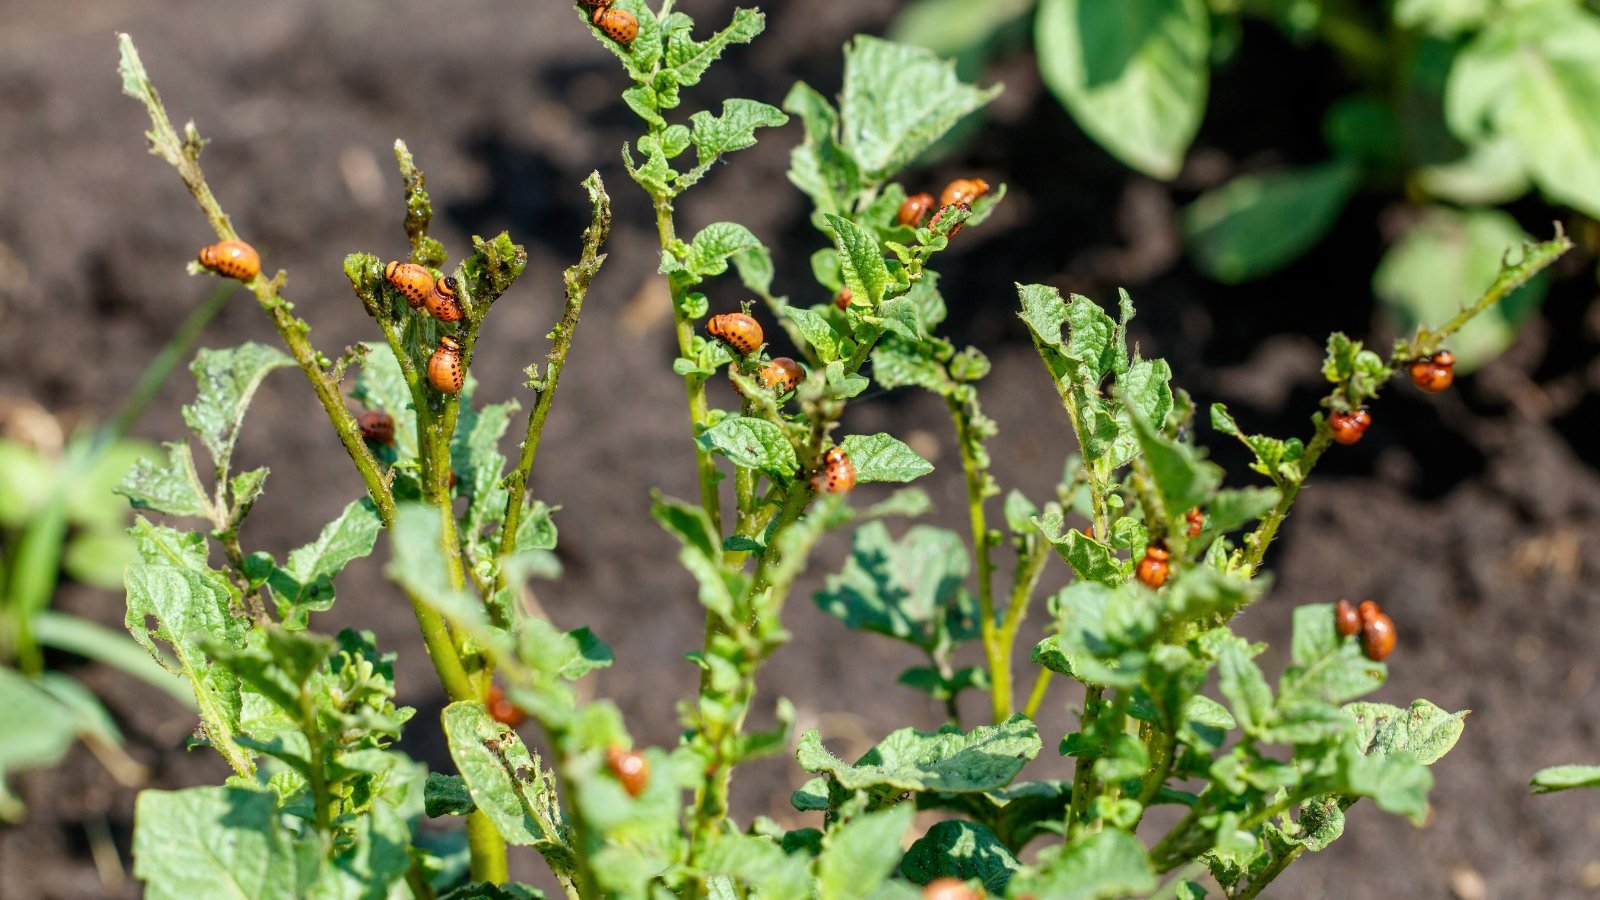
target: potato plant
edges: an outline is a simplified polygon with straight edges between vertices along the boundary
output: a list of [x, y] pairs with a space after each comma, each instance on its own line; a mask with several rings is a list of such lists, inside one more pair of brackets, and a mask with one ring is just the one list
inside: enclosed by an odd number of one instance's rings
[[[1357, 700], [1382, 686], [1389, 646], [1347, 635], [1331, 600], [1295, 611], [1290, 665], [1272, 682], [1229, 623], [1267, 593], [1262, 562], [1302, 485], [1348, 415], [1565, 251], [1565, 237], [1515, 250], [1486, 293], [1436, 330], [1422, 329], [1382, 355], [1341, 334], [1328, 340], [1328, 395], [1304, 439], [1249, 434], [1220, 407], [1198, 414], [1162, 359], [1146, 359], [1126, 339], [1134, 304], [1124, 293], [1112, 309], [1040, 284], [1019, 287], [1019, 307], [1078, 447], [1053, 498], [1006, 495], [988, 470], [996, 428], [979, 403], [988, 360], [939, 334], [946, 312], [934, 265], [962, 229], [980, 227], [1006, 189], [975, 184], [914, 204], [900, 173], [999, 89], [972, 87], [930, 52], [863, 36], [845, 48], [843, 88], [836, 100], [798, 83], [778, 107], [744, 97], [683, 117], [683, 99], [722, 54], [759, 36], [764, 17], [746, 8], [704, 38], [672, 0], [580, 5], [575, 22], [617, 57], [642, 134], [622, 151], [626, 172], [652, 200], [686, 401], [699, 496], [653, 498], [653, 519], [676, 538], [706, 617], [698, 691], [678, 704], [684, 735], [676, 747], [638, 748], [612, 701], [578, 702], [573, 682], [615, 661], [600, 635], [543, 614], [524, 592], [529, 577], [552, 574], [558, 532], [550, 508], [530, 495], [544, 425], [611, 226], [609, 198], [598, 172], [584, 183], [592, 210], [545, 361], [527, 366], [530, 411], [515, 460], [498, 450], [520, 403], [479, 403], [470, 373], [475, 340], [500, 298], [518, 289], [527, 254], [506, 234], [480, 239], [457, 262], [429, 232], [432, 208], [422, 171], [399, 142], [407, 258], [352, 252], [343, 269], [381, 338], [332, 356], [317, 350], [285, 295], [286, 275], [236, 270], [285, 343], [201, 351], [192, 366], [200, 390], [183, 415], [205, 457], [180, 440], [121, 487], [139, 510], [202, 523], [193, 531], [141, 517], [133, 529], [143, 560], [126, 573], [129, 631], [193, 687], [201, 718], [195, 737], [235, 770], [224, 785], [142, 793], [137, 808], [134, 869], [154, 898], [229, 892], [248, 897], [531, 897], [539, 891], [507, 880], [509, 848], [538, 853], [567, 897], [973, 897], [1255, 896], [1292, 862], [1339, 837], [1347, 808], [1362, 799], [1421, 822], [1434, 764], [1456, 743], [1465, 713]], [[756, 695], [756, 673], [788, 640], [781, 614], [819, 536], [844, 528], [856, 549], [814, 600], [850, 628], [912, 643], [928, 657], [899, 680], [944, 701], [950, 719], [933, 732], [882, 722], [880, 743], [856, 761], [837, 758], [815, 730], [793, 737], [789, 703]], [[240, 469], [232, 454], [252, 397], [274, 371], [294, 367], [307, 380], [368, 490], [284, 560], [242, 546], [240, 526], [268, 483], [267, 468]], [[774, 296], [774, 256], [750, 229], [729, 220], [680, 236], [673, 206], [725, 158], [793, 116], [804, 126], [788, 175], [813, 204], [811, 262], [819, 304]], [[872, 504], [851, 503], [855, 483], [916, 481], [934, 467], [891, 434], [841, 434], [842, 411], [870, 387], [929, 390], [945, 400], [958, 441], [971, 533], [888, 523], [925, 513], [928, 498], [913, 486]], [[384, 541], [390, 550], [385, 573], [410, 604], [448, 703], [436, 725], [394, 704], [393, 658], [366, 633], [317, 634], [315, 616], [334, 605], [337, 573]], [[151, 111], [151, 150], [176, 168], [221, 240], [239, 239], [200, 171], [197, 128], [174, 129], [129, 39], [121, 39], [124, 88]], [[813, 776], [791, 798], [809, 827], [729, 817], [740, 764], [789, 751]], [[1046, 746], [1034, 715], [1071, 694], [1080, 727], [1048, 738], [1076, 764], [1071, 781], [1028, 780], [1022, 771]], [[1203, 428], [1249, 447], [1257, 484], [1229, 486], [1195, 441]], [[431, 773], [393, 748], [404, 728], [443, 728], [455, 768]], [[1021, 626], [1030, 611], [1049, 622], [1026, 693], [1010, 680]], [[736, 277], [752, 297], [738, 308], [713, 309], [703, 286]], [[1053, 597], [1036, 597], [1042, 571], [1061, 559], [1074, 579]], [[968, 690], [988, 695], [982, 724], [963, 724], [957, 699]], [[466, 839], [452, 843], [422, 821], [459, 816]], [[728, 378], [738, 407], [714, 408], [707, 385]], [[781, 328], [800, 361], [773, 357], [770, 330]], [[777, 729], [752, 732], [746, 720], [754, 710], [776, 710]], [[982, 664], [958, 667], [955, 651], [972, 641]], [[1143, 820], [1155, 806], [1178, 808], [1161, 829]]]

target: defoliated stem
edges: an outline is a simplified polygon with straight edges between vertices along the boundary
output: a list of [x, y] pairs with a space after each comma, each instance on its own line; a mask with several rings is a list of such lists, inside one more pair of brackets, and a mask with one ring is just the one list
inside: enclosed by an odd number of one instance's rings
[[[722, 533], [720, 501], [717, 488], [717, 471], [713, 456], [696, 442], [695, 451], [701, 503], [711, 520], [713, 531], [720, 537]], [[692, 359], [692, 341], [694, 337], [694, 323], [684, 310], [685, 286], [671, 276], [667, 276], [680, 356]], [[691, 372], [684, 377], [688, 408], [695, 438], [707, 424], [709, 413], [705, 390], [705, 377]], [[668, 253], [676, 239], [671, 199], [655, 196], [654, 201], [661, 250]]]
[[[382, 470], [361, 436], [358, 424], [345, 405], [336, 381], [319, 363], [319, 355], [308, 340], [309, 325], [291, 314], [291, 305], [280, 297], [281, 275], [270, 280], [259, 276], [247, 283], [305, 375], [334, 428], [339, 439], [355, 465], [385, 527], [392, 526], [396, 513], [395, 500]], [[119, 40], [124, 91], [144, 104], [152, 120], [152, 129], [148, 134], [151, 150], [174, 167], [220, 239], [237, 239], [236, 232], [211, 191], [198, 162], [203, 141], [191, 125], [180, 139], [128, 36], [121, 33]], [[473, 699], [477, 696], [466, 679], [464, 666], [441, 616], [412, 595], [412, 604], [430, 654], [443, 685], [453, 700]]]
[[[589, 286], [605, 260], [605, 255], [599, 252], [609, 235], [611, 224], [610, 201], [598, 172], [594, 172], [584, 181], [593, 209], [593, 219], [584, 236], [584, 244], [579, 262], [564, 272], [566, 300], [562, 318], [553, 331], [553, 345], [547, 357], [547, 369], [534, 407], [530, 414], [526, 433], [516, 467], [507, 482], [508, 495], [497, 558], [503, 562], [515, 547], [522, 514], [527, 502], [527, 488], [547, 417]], [[504, 573], [496, 573], [495, 588], [505, 587]]]
[[946, 398], [956, 428], [965, 484], [970, 526], [974, 544], [979, 594], [980, 631], [991, 681], [992, 720], [996, 724], [1003, 722], [1010, 716], [1013, 705], [1009, 647], [1003, 643], [1002, 631], [996, 622], [993, 588], [993, 563], [990, 551], [991, 544], [984, 505], [984, 473], [972, 450], [973, 439], [970, 433], [970, 421], [960, 401], [953, 397]]

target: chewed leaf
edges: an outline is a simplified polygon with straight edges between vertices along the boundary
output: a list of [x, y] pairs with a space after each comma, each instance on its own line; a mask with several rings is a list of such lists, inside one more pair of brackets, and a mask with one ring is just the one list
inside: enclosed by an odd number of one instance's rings
[[886, 433], [870, 435], [851, 435], [844, 438], [842, 444], [856, 470], [857, 480], [861, 482], [909, 482], [933, 471], [934, 466], [902, 442]]
[[884, 178], [913, 161], [964, 117], [986, 104], [999, 93], [999, 88], [980, 89], [961, 82], [953, 65], [927, 50], [862, 35], [846, 48], [844, 83], [841, 99], [843, 145], [871, 178]]
[[934, 651], [977, 634], [976, 600], [963, 586], [970, 564], [962, 539], [953, 532], [929, 526], [913, 526], [898, 543], [890, 538], [887, 527], [880, 521], [871, 521], [856, 529], [852, 552], [840, 574], [828, 577], [825, 589], [814, 596], [820, 608], [842, 620], [848, 628], [877, 632]]
[[808, 771], [828, 774], [846, 790], [871, 790], [880, 792], [927, 791], [966, 793], [989, 791], [1005, 787], [1042, 747], [1035, 723], [1019, 714], [996, 726], [978, 726], [968, 733], [926, 733], [905, 727], [888, 735], [854, 765], [845, 764], [822, 746], [820, 734], [814, 729], [801, 736], [797, 753], [800, 766]]
[[275, 369], [293, 366], [293, 360], [275, 348], [252, 342], [228, 350], [200, 350], [190, 368], [200, 388], [196, 401], [182, 408], [184, 420], [206, 446], [219, 469], [226, 470], [246, 411], [261, 381]]
[[788, 479], [793, 477], [799, 465], [794, 449], [779, 427], [765, 420], [748, 417], [729, 417], [703, 432], [696, 440], [704, 450], [722, 454], [739, 466], [761, 470], [776, 479]]

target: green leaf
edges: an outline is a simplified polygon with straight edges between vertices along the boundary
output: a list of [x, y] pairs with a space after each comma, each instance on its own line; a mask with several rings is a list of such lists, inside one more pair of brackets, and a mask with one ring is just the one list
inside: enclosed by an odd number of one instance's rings
[[195, 897], [229, 896], [254, 900], [289, 900], [300, 896], [297, 855], [291, 834], [281, 826], [275, 793], [221, 786], [171, 791], [146, 790], [139, 793], [136, 804], [133, 849], [135, 877], [145, 882], [145, 896], [151, 900], [188, 900]]
[[845, 50], [845, 69], [841, 105], [844, 149], [857, 161], [869, 181], [882, 181], [914, 160], [959, 121], [995, 98], [1000, 88], [980, 89], [961, 83], [953, 66], [923, 48], [897, 44], [860, 34]]
[[1279, 683], [1279, 703], [1283, 706], [1314, 701], [1331, 704], [1341, 703], [1376, 690], [1384, 681], [1385, 668], [1381, 664], [1365, 659], [1355, 642], [1341, 640], [1334, 629], [1333, 608], [1331, 604], [1312, 604], [1296, 608], [1294, 618], [1293, 661]]
[[840, 254], [840, 263], [845, 283], [851, 290], [856, 302], [865, 303], [875, 310], [883, 300], [890, 278], [881, 247], [873, 236], [849, 220], [833, 215], [825, 215], [825, 219], [830, 227]]
[[1531, 779], [1532, 793], [1536, 795], [1580, 788], [1591, 788], [1600, 787], [1600, 766], [1564, 765], [1541, 769]]
[[[67, 519], [78, 528], [94, 531], [124, 531], [128, 520], [126, 505], [111, 496], [133, 467], [143, 460], [158, 458], [158, 446], [142, 441], [118, 440], [95, 451], [92, 435], [86, 432], [69, 438], [64, 455], [65, 469], [74, 473], [65, 484]], [[38, 476], [40, 483], [23, 487], [25, 491], [53, 488], [56, 475], [52, 473]], [[0, 489], [0, 521], [5, 521], [4, 504], [5, 489]], [[30, 469], [15, 472], [15, 477], [30, 477]], [[0, 457], [0, 471], [13, 475]]]
[[1359, 182], [1359, 169], [1347, 161], [1335, 160], [1308, 167], [1282, 169], [1262, 175], [1244, 175], [1205, 193], [1182, 211], [1182, 224], [1197, 265], [1209, 276], [1225, 283], [1238, 283], [1258, 278], [1284, 267], [1313, 247], [1330, 229]]
[[1047, 86], [1089, 135], [1120, 160], [1145, 173], [1165, 180], [1176, 176], [1205, 111], [1208, 91], [1211, 20], [1204, 0], [1123, 0], [1114, 4], [1088, 0], [1043, 0], [1037, 17], [1035, 34], [1041, 74]]
[[1375, 703], [1351, 703], [1342, 708], [1356, 719], [1358, 726], [1358, 745], [1366, 755], [1387, 755], [1404, 752], [1412, 754], [1422, 765], [1431, 765], [1451, 750], [1461, 736], [1468, 711], [1448, 713], [1426, 700], [1416, 700], [1406, 709]]
[[0, 524], [16, 527], [24, 524], [50, 501], [58, 476], [55, 470], [35, 448], [12, 440], [0, 438], [0, 470], [6, 477], [0, 479]]
[[1497, 6], [1492, 0], [1396, 0], [1393, 13], [1395, 23], [1406, 28], [1421, 30], [1440, 37], [1449, 37], [1475, 30], [1490, 19]]
[[498, 884], [485, 882], [476, 882], [459, 886], [439, 895], [439, 900], [545, 900], [546, 894], [537, 888], [519, 882]]
[[[243, 649], [247, 627], [246, 620], [234, 614], [232, 590], [225, 576], [205, 568], [202, 560], [199, 568], [147, 564], [128, 567], [126, 577], [127, 596], [125, 624], [131, 634], [157, 661], [186, 677], [192, 683], [207, 738], [239, 774], [254, 773], [252, 757], [233, 741], [239, 730], [241, 701], [237, 677], [225, 667], [214, 664], [202, 646], [208, 641]], [[158, 640], [170, 645], [176, 658], [175, 668], [156, 644]], [[149, 525], [141, 520], [141, 527], [153, 538]]]
[[1082, 580], [1101, 584], [1110, 587], [1116, 587], [1125, 581], [1128, 573], [1126, 568], [1109, 547], [1083, 534], [1078, 530], [1065, 528], [1063, 512], [1059, 506], [1053, 505], [1042, 514], [1032, 519], [1033, 523]]
[[73, 716], [63, 714], [63, 704], [33, 681], [13, 669], [0, 667], [0, 822], [21, 820], [23, 810], [21, 802], [8, 792], [4, 782], [7, 774], [24, 769], [55, 766], [63, 759], [79, 733]]
[[1052, 848], [1041, 853], [1039, 867], [1025, 869], [1012, 879], [1008, 892], [1016, 896], [1027, 894], [1059, 900], [1112, 900], [1132, 895], [1143, 895], [1156, 889], [1157, 879], [1150, 867], [1144, 846], [1138, 838], [1126, 832], [1108, 829], [1100, 832], [1087, 834], [1060, 848]]
[[823, 747], [819, 733], [814, 729], [802, 735], [797, 750], [799, 765], [808, 772], [829, 774], [840, 786], [848, 790], [870, 790], [887, 795], [908, 791], [935, 791], [951, 793], [967, 793], [994, 790], [1008, 785], [1025, 764], [1039, 753], [1041, 744], [1035, 724], [1019, 713], [998, 726], [978, 726], [966, 734], [949, 732], [925, 733], [908, 727], [892, 732], [852, 766], [844, 763]]
[[699, 582], [699, 602], [709, 610], [725, 619], [732, 615], [735, 594], [740, 588], [737, 577], [731, 577], [722, 569], [720, 543], [708, 515], [702, 508], [664, 497], [657, 492], [654, 496], [651, 511], [652, 517], [683, 544], [679, 556], [680, 562]]
[[350, 827], [349, 843], [335, 850], [329, 865], [322, 870], [316, 884], [306, 893], [312, 897], [367, 898], [394, 896], [411, 864], [409, 849], [411, 834], [408, 824], [389, 803], [379, 799], [367, 814], [356, 818]]
[[763, 471], [775, 480], [786, 481], [794, 477], [799, 464], [793, 447], [777, 425], [762, 419], [738, 416], [725, 418], [699, 435], [697, 442], [703, 450], [721, 454], [738, 466]]
[[328, 610], [334, 601], [333, 580], [351, 561], [367, 556], [373, 550], [382, 523], [370, 499], [363, 498], [350, 503], [337, 518], [324, 527], [317, 540], [291, 552], [284, 567], [275, 569], [269, 581], [277, 603], [279, 615], [286, 627], [305, 627], [309, 613]]
[[771, 839], [763, 836], [729, 833], [718, 837], [705, 852], [700, 864], [702, 871], [728, 876], [753, 889], [765, 900], [808, 900], [810, 893], [809, 859], [803, 854], [790, 854]]
[[1250, 735], [1260, 734], [1273, 720], [1273, 700], [1271, 692], [1259, 667], [1251, 658], [1250, 648], [1243, 639], [1231, 637], [1220, 643], [1217, 653], [1220, 691], [1231, 701], [1233, 712], [1243, 730]]
[[487, 621], [482, 603], [475, 596], [453, 585], [441, 550], [442, 528], [437, 508], [421, 503], [402, 503], [397, 506], [395, 521], [389, 531], [391, 557], [384, 569], [385, 575], [442, 612], [453, 620], [463, 620], [479, 627], [485, 626]]
[[1205, 528], [1215, 533], [1222, 534], [1252, 524], [1276, 506], [1282, 493], [1274, 488], [1251, 487], [1240, 489], [1224, 489], [1217, 492], [1211, 499], [1206, 511]]
[[899, 440], [885, 433], [871, 435], [848, 435], [841, 444], [854, 466], [858, 482], [909, 482], [933, 471], [934, 466]]
[[805, 339], [815, 350], [821, 362], [828, 363], [839, 359], [841, 339], [837, 333], [821, 314], [806, 308], [792, 306], [785, 308], [785, 313], [796, 325]]
[[886, 336], [872, 351], [872, 376], [879, 386], [886, 389], [908, 386], [917, 386], [944, 396], [953, 386], [945, 370], [932, 355], [930, 346], [903, 341], [893, 336]]
[[[127, 497], [134, 509], [149, 509], [172, 515], [200, 517], [209, 517], [211, 510], [210, 502], [197, 474], [189, 445], [184, 442], [170, 442], [163, 444], [167, 451], [167, 463], [163, 466], [148, 459], [140, 459], [129, 471], [115, 491]], [[7, 468], [7, 473], [22, 477], [22, 473]]]
[[996, 896], [1004, 896], [1006, 886], [1020, 866], [1011, 851], [984, 825], [958, 820], [947, 820], [937, 823], [909, 848], [899, 867], [903, 875], [915, 883], [924, 885], [939, 877], [953, 877], [965, 881], [976, 879], [982, 882], [985, 889]]
[[1600, 17], [1576, 3], [1539, 3], [1493, 17], [1481, 33], [1457, 55], [1446, 89], [1445, 110], [1451, 130], [1469, 145], [1497, 136], [1510, 139], [1535, 182], [1548, 197], [1594, 216], [1600, 215], [1600, 73]]
[[277, 349], [253, 342], [223, 350], [201, 349], [190, 367], [199, 387], [199, 394], [194, 402], [182, 408], [184, 420], [208, 449], [219, 471], [226, 471], [246, 411], [261, 381], [275, 369], [293, 366], [294, 361]]
[[722, 114], [718, 117], [702, 110], [691, 116], [691, 139], [698, 151], [698, 162], [701, 167], [709, 166], [724, 154], [754, 146], [756, 142], [755, 130], [762, 127], [778, 127], [787, 123], [789, 117], [778, 109], [767, 104], [747, 99], [729, 99], [724, 101]]
[[539, 758], [531, 753], [514, 731], [495, 721], [481, 702], [458, 701], [446, 707], [441, 717], [451, 753], [472, 801], [510, 845], [535, 847], [543, 856], [566, 859], [571, 852], [551, 774], [543, 768]]
[[[1417, 226], [1387, 252], [1373, 276], [1373, 288], [1403, 333], [1422, 325], [1438, 327], [1453, 317], [1462, 307], [1477, 300], [1500, 273], [1501, 260], [1531, 240], [1514, 218], [1498, 210], [1482, 209], [1463, 211], [1439, 207], [1429, 209]], [[1540, 306], [1549, 278], [1541, 274], [1471, 321], [1450, 339], [1449, 348], [1456, 354], [1456, 372], [1469, 373], [1509, 348], [1523, 322]]]
[[1164, 503], [1168, 521], [1180, 521], [1189, 509], [1202, 505], [1221, 482], [1223, 475], [1221, 467], [1204, 459], [1199, 449], [1190, 444], [1169, 439], [1157, 432], [1157, 427], [1134, 411], [1132, 417], [1136, 435], [1158, 492]]
[[368, 408], [388, 412], [394, 421], [395, 441], [393, 450], [399, 462], [414, 461], [418, 456], [418, 443], [412, 396], [399, 363], [386, 342], [368, 342], [352, 396]]
[[474, 539], [488, 523], [498, 521], [503, 516], [507, 498], [501, 475], [507, 462], [497, 447], [509, 424], [511, 414], [519, 408], [515, 400], [475, 409], [464, 401], [451, 448], [451, 471], [458, 476], [457, 492], [470, 498], [461, 528]]
[[[797, 83], [785, 98], [782, 108], [800, 117], [805, 127], [806, 140], [792, 151], [788, 179], [798, 188], [810, 197], [819, 213], [842, 214], [852, 209], [860, 190], [860, 173], [858, 163], [840, 143], [838, 113], [824, 97], [804, 83]], [[839, 287], [829, 279], [836, 278], [836, 265], [832, 274], [818, 279], [832, 291]]]
[[1130, 462], [1138, 455], [1140, 446], [1132, 418], [1136, 415], [1151, 423], [1164, 423], [1173, 408], [1173, 394], [1170, 386], [1171, 368], [1165, 360], [1150, 360], [1136, 359], [1116, 379], [1116, 395], [1119, 402], [1115, 415], [1117, 435], [1109, 451], [1109, 463], [1112, 468], [1118, 468]]
[[927, 48], [942, 57], [958, 59], [960, 71], [968, 71], [981, 64], [992, 43], [1019, 16], [1031, 10], [1035, 0], [997, 0], [984, 4], [975, 4], [967, 0], [915, 0], [905, 6], [892, 23], [889, 36], [894, 40]]
[[939, 808], [960, 811], [979, 821], [988, 824], [1007, 848], [1023, 848], [1036, 836], [1046, 833], [1059, 833], [1061, 819], [1071, 800], [1072, 781], [1018, 782], [997, 790], [974, 794], [921, 794], [917, 797], [919, 808]]
[[61, 557], [61, 569], [75, 581], [106, 590], [115, 590], [121, 586], [125, 567], [140, 561], [136, 546], [126, 533], [119, 529], [106, 531], [92, 530], [75, 532], [69, 535]]
[[835, 900], [852, 900], [869, 897], [893, 871], [901, 856], [900, 840], [912, 823], [915, 811], [913, 804], [901, 804], [882, 811], [858, 816], [826, 838], [824, 850], [817, 861], [817, 890], [819, 896]]
[[853, 534], [853, 549], [841, 573], [827, 577], [825, 588], [813, 597], [820, 608], [844, 622], [849, 629], [870, 631], [909, 642], [933, 653], [976, 635], [978, 629], [976, 599], [962, 586], [969, 572], [969, 557], [962, 539], [952, 531], [923, 525], [913, 526], [898, 543], [892, 540], [884, 523], [875, 520], [862, 525]]
[[[696, 234], [682, 263], [682, 270], [687, 272], [692, 283], [726, 272], [731, 259], [738, 254], [762, 248], [761, 242], [745, 226], [730, 222], [717, 222], [709, 225]], [[672, 271], [664, 261], [663, 272]]]
[[765, 18], [761, 11], [749, 9], [736, 9], [730, 25], [704, 41], [697, 42], [691, 38], [687, 29], [680, 30], [674, 29], [669, 32], [664, 55], [664, 68], [669, 71], [673, 81], [680, 86], [691, 86], [697, 83], [707, 70], [730, 45], [749, 43], [764, 30]]
[[424, 804], [425, 814], [432, 819], [447, 815], [465, 816], [477, 808], [464, 781], [460, 776], [429, 772], [425, 783]]

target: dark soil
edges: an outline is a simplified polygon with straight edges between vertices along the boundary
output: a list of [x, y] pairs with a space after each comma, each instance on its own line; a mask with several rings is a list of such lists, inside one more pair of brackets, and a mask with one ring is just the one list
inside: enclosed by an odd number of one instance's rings
[[[581, 326], [541, 455], [536, 494], [558, 506], [564, 579], [538, 587], [549, 612], [566, 627], [590, 623], [620, 660], [590, 683], [619, 702], [642, 742], [676, 740], [675, 700], [693, 690], [702, 617], [670, 539], [647, 520], [650, 487], [692, 496], [692, 457], [646, 204], [619, 165], [618, 146], [636, 135], [612, 58], [583, 35], [565, 3], [491, 0], [462, 9], [414, 0], [222, 4], [185, 0], [6, 0], [0, 21], [0, 247], [0, 393], [103, 418], [212, 282], [189, 278], [182, 267], [210, 235], [175, 176], [143, 150], [144, 111], [118, 94], [113, 31], [131, 31], [175, 118], [193, 118], [211, 142], [204, 161], [217, 195], [272, 266], [292, 272], [288, 290], [327, 351], [374, 335], [339, 268], [349, 250], [395, 255], [404, 247], [390, 143], [403, 136], [430, 174], [439, 236], [459, 255], [470, 236], [508, 229], [531, 250], [529, 276], [503, 301], [474, 366], [483, 397], [522, 396], [520, 368], [541, 355], [585, 213], [579, 181], [594, 167], [609, 179], [619, 225]], [[1402, 704], [1417, 696], [1473, 712], [1459, 748], [1436, 767], [1435, 811], [1421, 830], [1360, 804], [1341, 842], [1294, 867], [1274, 896], [1567, 897], [1600, 888], [1600, 794], [1530, 798], [1526, 781], [1542, 765], [1600, 758], [1600, 614], [1586, 580], [1600, 571], [1600, 455], [1589, 428], [1600, 401], [1589, 367], [1597, 339], [1591, 261], [1568, 264], [1543, 314], [1511, 354], [1440, 398], [1398, 389], [1375, 408], [1376, 426], [1361, 445], [1331, 453], [1270, 561], [1281, 579], [1270, 597], [1240, 621], [1249, 636], [1285, 645], [1293, 605], [1343, 596], [1380, 599], [1398, 622], [1402, 641], [1379, 699]], [[1240, 62], [1218, 75], [1207, 125], [1178, 188], [1131, 175], [1092, 146], [1040, 88], [1026, 56], [988, 73], [1009, 86], [988, 127], [968, 149], [913, 176], [925, 188], [967, 171], [1010, 183], [1012, 194], [990, 225], [964, 236], [944, 269], [955, 339], [978, 343], [995, 361], [986, 407], [1000, 425], [995, 467], [1002, 484], [1045, 498], [1073, 442], [1013, 310], [1013, 282], [1046, 280], [1107, 301], [1125, 284], [1141, 306], [1134, 330], [1146, 354], [1166, 356], [1201, 404], [1224, 399], [1251, 430], [1303, 432], [1318, 391], [1318, 341], [1331, 328], [1365, 335], [1377, 327], [1367, 281], [1382, 243], [1376, 224], [1387, 197], [1362, 198], [1319, 251], [1280, 276], [1234, 291], [1204, 282], [1180, 257], [1171, 213], [1198, 189], [1246, 165], [1318, 158], [1321, 102], [1343, 90], [1327, 63], [1251, 29]], [[763, 709], [782, 693], [847, 756], [901, 724], [936, 725], [934, 705], [891, 680], [914, 657], [876, 637], [851, 635], [805, 600], [845, 547], [830, 540], [785, 618], [795, 637], [763, 679]], [[14, 779], [31, 810], [26, 825], [0, 830], [0, 897], [137, 896], [137, 886], [92, 863], [90, 834], [108, 834], [127, 865], [133, 795], [79, 747], [61, 768]], [[309, 539], [361, 487], [302, 382], [282, 372], [260, 391], [239, 459], [275, 472], [244, 539], [278, 554]], [[768, 37], [735, 52], [688, 101], [693, 110], [735, 93], [777, 103], [797, 77], [836, 91], [840, 42], [856, 31], [880, 33], [899, 4], [886, 0], [773, 3]], [[810, 302], [806, 257], [819, 244], [783, 175], [795, 125], [719, 168], [681, 207], [684, 230], [737, 217], [779, 250], [780, 289]], [[405, 748], [439, 767], [449, 759], [431, 722], [441, 704], [409, 611], [367, 561], [352, 568], [319, 628], [366, 627], [401, 658], [401, 700], [421, 710]], [[215, 782], [225, 773], [216, 758], [179, 749], [193, 722], [179, 706], [114, 673], [58, 660], [108, 699], [155, 788]], [[942, 469], [927, 480], [942, 523], [962, 527], [953, 442], [940, 404], [913, 393], [857, 403], [850, 430], [890, 430], [923, 446]], [[802, 823], [785, 799], [802, 774], [782, 758], [754, 767], [736, 783], [738, 813]], [[242, 295], [204, 335], [209, 346], [276, 340], [260, 311]], [[192, 383], [175, 377], [136, 432], [153, 440], [177, 437]], [[69, 585], [58, 605], [112, 624], [121, 619], [121, 598]], [[1051, 699], [1039, 776], [1066, 772], [1053, 741], [1068, 725], [1068, 690]], [[731, 2], [688, 0], [682, 6], [708, 23], [727, 17]], [[1514, 211], [1543, 233], [1552, 214], [1534, 204]], [[739, 291], [719, 284], [712, 304], [731, 309]], [[1213, 440], [1221, 462], [1240, 464], [1235, 447]]]

